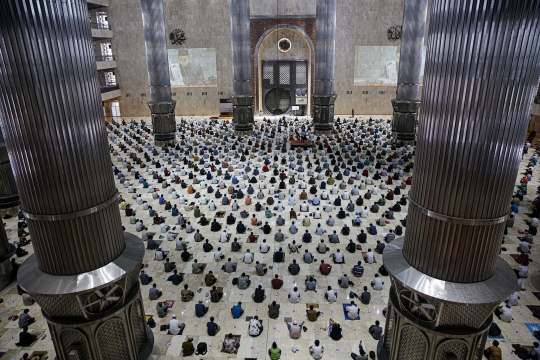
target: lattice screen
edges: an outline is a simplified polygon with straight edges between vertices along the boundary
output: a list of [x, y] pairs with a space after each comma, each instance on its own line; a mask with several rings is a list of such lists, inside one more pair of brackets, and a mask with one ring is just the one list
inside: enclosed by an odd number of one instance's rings
[[262, 61], [262, 88], [263, 110], [263, 115], [279, 115], [289, 113], [291, 105], [295, 105], [296, 93], [296, 89], [307, 89], [308, 85], [308, 61], [277, 61], [271, 60], [269, 61]]

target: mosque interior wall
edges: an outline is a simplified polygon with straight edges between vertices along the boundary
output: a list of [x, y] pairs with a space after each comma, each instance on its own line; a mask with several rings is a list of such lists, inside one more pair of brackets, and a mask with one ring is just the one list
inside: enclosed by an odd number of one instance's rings
[[[335, 91], [338, 95], [335, 114], [349, 114], [354, 107], [356, 114], [392, 114], [391, 100], [395, 95], [396, 87], [391, 85], [354, 86], [355, 46], [399, 46], [400, 40], [392, 42], [387, 39], [387, 28], [402, 23], [403, 0], [339, 0], [338, 4], [336, 46]], [[174, 29], [183, 29], [187, 39], [183, 46], [173, 45], [168, 40], [168, 48], [216, 48], [217, 85], [213, 87], [172, 87], [173, 99], [178, 101], [176, 115], [219, 116], [219, 99], [232, 96], [232, 56], [230, 32], [229, 0], [164, 0], [166, 30], [168, 34]], [[116, 0], [110, 2], [109, 17], [114, 34], [113, 45], [113, 52], [116, 56], [118, 64], [116, 72], [123, 94], [119, 100], [122, 116], [126, 118], [150, 115], [146, 103], [150, 100], [149, 93], [141, 12], [139, 0]], [[251, 16], [314, 16], [316, 11], [316, 0], [251, 0]]]

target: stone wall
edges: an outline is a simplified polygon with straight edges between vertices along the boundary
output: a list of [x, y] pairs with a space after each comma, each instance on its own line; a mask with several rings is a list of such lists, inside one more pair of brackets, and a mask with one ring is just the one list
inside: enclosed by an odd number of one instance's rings
[[[353, 107], [357, 114], [391, 114], [391, 100], [395, 95], [395, 86], [354, 86], [355, 46], [376, 46], [399, 45], [399, 41], [391, 43], [387, 38], [387, 28], [402, 23], [403, 0], [338, 0], [336, 50], [337, 58], [335, 72], [335, 90], [338, 95], [336, 106], [336, 114], [349, 114]], [[173, 88], [173, 99], [178, 101], [176, 115], [199, 115], [214, 116], [219, 114], [219, 99], [229, 97], [232, 93], [232, 73], [229, 0], [164, 0], [166, 28], [168, 33], [177, 28], [184, 30], [187, 40], [181, 47], [169, 43], [169, 48], [215, 48], [217, 55], [217, 87], [210, 87]], [[142, 29], [142, 20], [139, 0], [115, 0], [110, 3], [109, 20], [114, 32], [113, 51], [117, 59], [118, 66], [115, 72], [122, 91], [120, 102], [122, 118], [149, 116], [149, 111], [146, 104], [149, 100], [144, 41]], [[316, 11], [316, 0], [251, 0], [251, 16], [314, 16]]]

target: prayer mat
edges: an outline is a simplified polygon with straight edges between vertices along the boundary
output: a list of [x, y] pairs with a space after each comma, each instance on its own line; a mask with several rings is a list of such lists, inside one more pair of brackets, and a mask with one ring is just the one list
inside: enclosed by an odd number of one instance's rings
[[31, 360], [41, 360], [45, 358], [47, 354], [47, 352], [45, 351], [34, 351], [29, 357], [28, 359]]
[[309, 309], [311, 305], [312, 306], [314, 307], [314, 309], [318, 309], [319, 308], [319, 304], [315, 303], [306, 303], [306, 309]]
[[[364, 258], [366, 256], [367, 252], [362, 252], [362, 258]], [[374, 257], [374, 262], [372, 263], [377, 263], [376, 259]]]
[[28, 346], [26, 347], [31, 347], [42, 337], [45, 332], [46, 331], [33, 330], [35, 331], [31, 331], [31, 334], [36, 336], [36, 340], [31, 344]]
[[215, 218], [224, 218], [226, 214], [226, 212], [225, 212], [219, 211], [221, 212], [217, 212], [215, 215]]
[[162, 302], [165, 304], [167, 304], [168, 308], [170, 309], [174, 306], [175, 300], [166, 300]]
[[247, 241], [245, 242], [250, 243], [257, 243], [259, 238], [259, 235], [253, 235], [257, 238], [253, 241], [250, 241], [249, 236], [248, 237]]
[[[540, 326], [539, 324], [531, 323], [524, 323], [524, 324], [534, 337], [534, 332], [540, 330]], [[538, 339], [540, 340], [539, 338], [536, 339]]]
[[293, 319], [292, 321], [292, 317], [284, 317], [284, 322], [287, 322], [292, 323]]
[[[234, 335], [233, 333], [232, 337], [235, 341], [236, 345], [236, 351], [234, 353], [236, 354], [240, 345], [240, 343], [241, 335]], [[224, 338], [222, 342], [222, 345], [226, 338], [228, 338], [228, 333]], [[225, 352], [222, 346], [221, 352], [224, 353], [231, 354], [229, 353]]]
[[152, 317], [153, 319], [153, 315], [145, 315], [145, 321], [147, 321], [151, 319]]
[[[524, 265], [523, 263], [518, 261], [518, 260], [520, 256], [520, 254], [509, 254], [515, 261], [522, 265]], [[529, 261], [531, 261], [530, 258]]]
[[[350, 319], [347, 315], [346, 307], [351, 305], [350, 303], [348, 304], [342, 304], [343, 312], [344, 312], [344, 316], [345, 320], [349, 320], [353, 321], [354, 320], [352, 319]], [[353, 319], [356, 320], [360, 320], [360, 314], [359, 314], [356, 319]]]
[[201, 272], [199, 273], [195, 273], [191, 272], [194, 274], [203, 274], [204, 271], [207, 265], [207, 263], [199, 263], [202, 267]]

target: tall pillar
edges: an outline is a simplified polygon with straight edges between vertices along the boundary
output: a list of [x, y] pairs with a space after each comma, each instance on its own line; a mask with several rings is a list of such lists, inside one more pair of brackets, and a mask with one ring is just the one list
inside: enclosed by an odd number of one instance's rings
[[164, 16], [163, 0], [141, 0], [143, 25], [146, 53], [147, 67], [151, 100], [148, 104], [151, 114], [155, 145], [162, 146], [175, 143], [176, 130], [175, 113], [176, 101], [172, 99], [170, 80], [167, 45], [167, 38], [165, 29]]
[[118, 195], [110, 168], [110, 161], [87, 7], [86, 0], [14, 0], [0, 2], [0, 120], [20, 197], [22, 210], [27, 220], [35, 252], [23, 263], [18, 273], [19, 285], [32, 295], [41, 308], [50, 330], [58, 359], [63, 360], [78, 358], [82, 360], [107, 359], [146, 359], [150, 354], [153, 344], [153, 337], [146, 324], [138, 279], [145, 248], [136, 236], [123, 232], [118, 205]]
[[420, 106], [419, 93], [422, 71], [422, 54], [425, 34], [428, 0], [405, 0], [403, 21], [402, 28], [402, 35], [398, 76], [397, 93], [396, 98], [392, 100], [393, 112], [392, 132], [395, 140], [400, 144], [413, 144], [416, 136], [416, 127], [418, 116], [418, 111]]
[[[4, 138], [0, 130], [0, 213], [8, 215], [13, 215], [18, 212], [19, 198], [17, 189], [7, 150], [5, 145]], [[10, 258], [14, 255], [15, 249], [14, 245], [9, 243], [6, 231], [4, 226], [0, 223], [0, 291], [8, 286], [14, 279]]]
[[0, 130], [0, 212], [5, 212], [11, 215], [16, 212], [19, 205], [19, 197], [15, 181], [4, 139], [2, 132]]
[[315, 92], [312, 96], [314, 129], [316, 133], [330, 133], [333, 128], [334, 106], [337, 96], [334, 92], [335, 41], [336, 35], [336, 22], [337, 0], [317, 0], [316, 7], [316, 53]]
[[230, 99], [233, 104], [233, 121], [235, 133], [239, 135], [249, 135], [253, 132], [254, 114], [253, 106], [254, 102], [254, 96], [252, 93], [250, 39], [250, 0], [230, 0], [230, 7], [231, 31], [233, 73], [233, 90], [234, 94]]
[[494, 309], [517, 288], [517, 279], [510, 266], [498, 256], [520, 161], [529, 119], [531, 102], [540, 73], [540, 2], [532, 0], [434, 0], [432, 4], [421, 115], [418, 129], [414, 179], [409, 196], [406, 237], [397, 239], [386, 247], [383, 259], [392, 283], [388, 308], [384, 345], [390, 359], [481, 359]]

